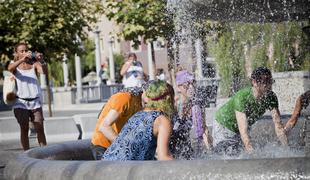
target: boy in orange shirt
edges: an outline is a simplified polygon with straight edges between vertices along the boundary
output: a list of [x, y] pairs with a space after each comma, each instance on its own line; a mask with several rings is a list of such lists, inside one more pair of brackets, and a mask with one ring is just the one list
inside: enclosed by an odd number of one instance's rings
[[122, 91], [112, 95], [101, 111], [98, 118], [91, 142], [91, 148], [93, 156], [95, 160], [101, 160], [102, 155], [115, 139], [122, 128], [130, 117], [134, 114], [142, 109], [142, 102], [141, 100], [142, 88], [127, 88]]

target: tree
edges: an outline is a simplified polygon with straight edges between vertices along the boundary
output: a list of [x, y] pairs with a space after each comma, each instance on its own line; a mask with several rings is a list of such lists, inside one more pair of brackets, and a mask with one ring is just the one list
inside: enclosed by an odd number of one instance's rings
[[0, 0], [0, 53], [2, 60], [5, 59], [12, 58], [13, 49], [14, 45], [20, 42], [27, 42], [32, 50], [41, 51], [49, 60], [58, 60], [62, 58], [62, 53], [73, 54], [82, 52], [79, 43], [78, 37], [82, 40], [86, 39], [86, 35], [85, 28], [90, 29], [91, 28], [90, 24], [96, 22], [97, 16], [102, 11], [101, 0], [61, 0], [63, 1], [55, 0]]
[[[106, 15], [110, 20], [114, 20], [117, 24], [121, 25], [122, 29], [118, 35], [129, 41], [133, 41], [135, 46], [139, 45], [141, 43], [138, 37], [143, 37], [144, 41], [148, 41], [152, 42], [156, 40], [160, 37], [164, 38], [168, 40], [172, 37], [173, 31], [173, 25], [172, 20], [166, 10], [166, 0], [125, 0], [121, 1], [109, 0], [104, 1], [104, 11]], [[154, 54], [154, 48], [151, 42], [153, 61], [155, 61]]]
[[143, 36], [144, 40], [149, 40], [153, 41], [160, 37], [168, 38], [171, 33], [173, 23], [169, 23], [170, 19], [168, 14], [166, 10], [166, 0], [159, 0], [155, 1], [151, 0], [126, 0], [120, 1], [110, 0], [106, 0], [104, 4], [104, 12], [109, 19], [113, 19], [117, 23], [122, 26], [122, 31], [119, 35], [123, 36], [125, 40], [132, 41], [137, 45], [140, 45], [139, 36]]

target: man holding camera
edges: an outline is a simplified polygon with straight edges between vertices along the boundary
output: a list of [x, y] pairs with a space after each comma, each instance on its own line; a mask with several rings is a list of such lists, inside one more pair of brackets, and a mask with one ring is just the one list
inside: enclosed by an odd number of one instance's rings
[[141, 62], [137, 60], [137, 57], [135, 53], [131, 53], [128, 55], [128, 59], [122, 67], [120, 73], [122, 77], [123, 75], [123, 83], [125, 87], [125, 88], [134, 87], [141, 87], [144, 82], [144, 74], [143, 67]]
[[26, 43], [20, 43], [15, 46], [14, 51], [14, 61], [11, 62], [8, 67], [8, 70], [14, 74], [16, 81], [17, 90], [16, 95], [16, 100], [12, 108], [13, 108], [14, 114], [20, 126], [21, 133], [20, 136], [21, 143], [24, 150], [29, 150], [29, 139], [28, 135], [29, 129], [29, 121], [33, 122], [37, 135], [38, 142], [40, 146], [46, 146], [46, 139], [44, 131], [43, 121], [42, 102], [42, 94], [40, 86], [37, 79], [37, 73], [43, 74], [47, 74], [47, 68], [43, 60], [43, 55], [40, 53], [34, 53], [28, 50], [28, 47]]

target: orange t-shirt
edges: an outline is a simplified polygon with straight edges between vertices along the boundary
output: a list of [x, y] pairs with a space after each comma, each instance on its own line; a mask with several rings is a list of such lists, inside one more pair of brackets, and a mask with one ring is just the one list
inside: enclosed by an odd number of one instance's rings
[[120, 92], [111, 96], [111, 97], [105, 105], [100, 114], [91, 140], [92, 144], [107, 148], [111, 145], [111, 143], [103, 134], [99, 129], [100, 124], [102, 123], [105, 117], [111, 109], [115, 110], [119, 113], [119, 117], [116, 120], [114, 124], [112, 124], [112, 127], [116, 133], [120, 132], [122, 128], [131, 116], [142, 109], [141, 99], [142, 98], [138, 96], [134, 96], [127, 92]]

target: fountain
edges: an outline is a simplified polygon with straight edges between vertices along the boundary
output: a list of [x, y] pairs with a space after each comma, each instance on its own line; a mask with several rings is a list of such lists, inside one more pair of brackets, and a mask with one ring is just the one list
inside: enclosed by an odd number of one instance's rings
[[[266, 117], [252, 128], [250, 135], [257, 138], [256, 144], [267, 149], [258, 150], [252, 155], [243, 155], [225, 159], [214, 157], [204, 159], [168, 161], [137, 161], [119, 162], [93, 161], [90, 149], [90, 140], [82, 140], [51, 145], [46, 147], [31, 149], [9, 162], [4, 171], [5, 179], [27, 179], [31, 180], [42, 179], [135, 179], [310, 179], [310, 116], [308, 108], [299, 120], [297, 126], [290, 137], [291, 146], [298, 147], [297, 149], [283, 148], [278, 148], [276, 152], [272, 152], [266, 155], [266, 151], [274, 150], [275, 135], [274, 134], [271, 121]], [[181, 5], [181, 9], [188, 12], [192, 12], [191, 16], [216, 20], [238, 21], [249, 22], [271, 22], [287, 20], [301, 20], [308, 19], [310, 14], [310, 1], [306, 0], [283, 1], [277, 0], [240, 1], [210, 0], [206, 1], [200, 0], [174, 0], [167, 3]], [[287, 120], [290, 116], [282, 116], [282, 119]], [[251, 14], [245, 17], [246, 12]], [[209, 13], [198, 13], [202, 11]], [[259, 130], [265, 129], [263, 133]], [[305, 128], [300, 128], [304, 124]], [[299, 130], [305, 130], [303, 133]]]
[[[287, 149], [278, 149], [277, 153], [271, 151], [271, 155], [267, 155], [263, 152], [259, 154], [260, 157], [255, 156], [251, 157], [241, 157], [244, 159], [238, 159], [234, 158], [228, 159], [199, 159], [187, 161], [186, 160], [168, 161], [133, 161], [121, 162], [93, 161], [90, 149], [90, 140], [81, 140], [52, 145], [45, 147], [32, 149], [20, 155], [15, 159], [10, 161], [6, 167], [4, 173], [6, 179], [26, 179], [24, 180], [55, 179], [115, 179], [291, 179], [310, 179], [310, 131], [306, 131], [306, 145], [303, 152], [298, 154], [293, 153]], [[301, 118], [291, 138], [299, 140], [299, 127], [306, 121], [306, 130], [310, 129], [310, 114], [303, 116], [309, 119]], [[257, 129], [253, 128], [252, 136], [260, 134], [259, 129], [269, 127], [271, 122], [263, 123], [257, 125]], [[264, 132], [262, 141], [274, 138], [271, 127]]]

